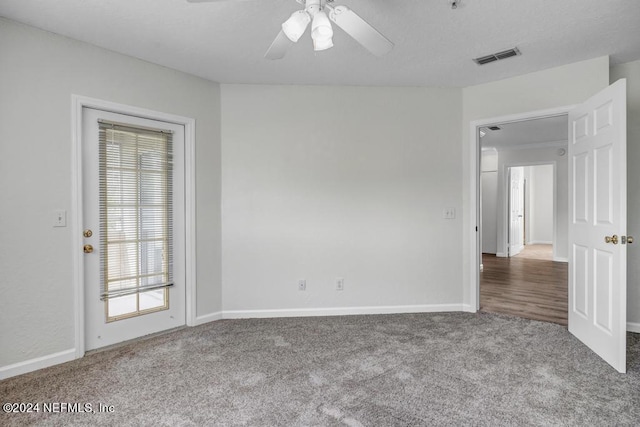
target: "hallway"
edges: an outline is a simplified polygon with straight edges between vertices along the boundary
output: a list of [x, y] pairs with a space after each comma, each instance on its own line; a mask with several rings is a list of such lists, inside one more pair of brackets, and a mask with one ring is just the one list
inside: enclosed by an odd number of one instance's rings
[[527, 245], [523, 251], [515, 257], [509, 258], [497, 257], [491, 254], [482, 254], [482, 260], [484, 268], [480, 275], [480, 307], [481, 311], [507, 314], [532, 319], [567, 325], [568, 273], [568, 263], [553, 262], [551, 245]]

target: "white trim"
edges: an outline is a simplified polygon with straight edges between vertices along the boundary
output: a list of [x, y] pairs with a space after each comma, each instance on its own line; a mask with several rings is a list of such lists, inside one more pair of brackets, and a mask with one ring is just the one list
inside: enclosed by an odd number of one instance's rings
[[[193, 327], [199, 325], [223, 319], [258, 318], [293, 317], [304, 317], [332, 315], [381, 314], [406, 313], [442, 312], [458, 311], [475, 313], [470, 304], [442, 304], [437, 305], [393, 306], [345, 308], [277, 310], [254, 310], [217, 312], [195, 318]], [[9, 365], [0, 367], [0, 380], [2, 380], [71, 361], [76, 359], [76, 347], [67, 350]], [[627, 322], [627, 332], [640, 333], [640, 323]], [[334, 314], [327, 314], [330, 310]]]
[[462, 311], [465, 312], [475, 313], [477, 310], [472, 307], [471, 305], [467, 304], [462, 304]]
[[504, 258], [508, 257], [508, 254], [505, 252], [498, 252], [494, 255], [497, 257], [504, 257]]
[[197, 262], [196, 237], [197, 233], [196, 222], [196, 178], [195, 129], [195, 119], [189, 118], [187, 123], [184, 124], [184, 129], [185, 151], [184, 155], [185, 169], [185, 234], [185, 271], [186, 293], [185, 297], [186, 305], [186, 322], [187, 326], [194, 326], [197, 314]]
[[553, 261], [558, 262], [568, 263], [568, 258], [562, 257], [553, 257]]
[[76, 359], [76, 348], [72, 348], [67, 350], [36, 358], [1, 367], [0, 368], [0, 380], [20, 375], [41, 369], [67, 362]]
[[201, 316], [195, 317], [193, 325], [189, 325], [192, 326], [196, 326], [215, 321], [223, 319], [223, 312], [219, 311], [221, 312], [216, 312]]
[[470, 233], [469, 260], [470, 282], [469, 305], [474, 313], [479, 309], [479, 276], [480, 272], [478, 266], [482, 263], [481, 234], [480, 207], [480, 188], [479, 184], [480, 164], [481, 153], [479, 129], [479, 121], [472, 121], [470, 124], [470, 162], [469, 166], [470, 172], [470, 188], [469, 195], [470, 211], [468, 229]]
[[280, 309], [254, 310], [231, 310], [222, 312], [222, 319], [261, 318], [296, 317], [331, 316], [350, 315], [383, 314], [420, 313], [443, 312], [451, 312], [470, 311], [469, 306], [462, 304], [431, 304], [427, 305], [378, 306], [350, 307], [314, 308]]
[[480, 154], [478, 128], [498, 123], [510, 123], [523, 121], [538, 118], [552, 117], [565, 114], [575, 107], [573, 105], [522, 113], [486, 119], [474, 120], [469, 123], [469, 131], [470, 162], [469, 167], [470, 171], [469, 194], [469, 228], [470, 232], [469, 245], [469, 258], [470, 274], [468, 286], [469, 286], [469, 306], [475, 307], [476, 311], [479, 309], [479, 269], [478, 269], [481, 252], [479, 238], [480, 219], [479, 212], [479, 166]]
[[84, 337], [84, 290], [82, 285], [84, 276], [84, 264], [83, 255], [79, 249], [83, 244], [82, 227], [84, 222], [83, 218], [82, 193], [83, 189], [82, 176], [82, 153], [80, 144], [82, 137], [82, 101], [72, 94], [72, 110], [71, 114], [72, 128], [71, 138], [72, 142], [71, 156], [72, 160], [71, 171], [72, 184], [70, 221], [72, 238], [71, 252], [73, 267], [72, 280], [74, 295], [75, 358], [83, 357], [85, 352]]
[[630, 332], [636, 333], [640, 333], [640, 323], [632, 322], [627, 322], [627, 331]]
[[82, 357], [85, 351], [84, 332], [85, 325], [84, 314], [84, 294], [83, 290], [84, 266], [83, 253], [77, 249], [83, 246], [83, 238], [81, 231], [83, 226], [82, 173], [82, 108], [91, 108], [116, 113], [172, 123], [184, 126], [185, 132], [185, 262], [185, 310], [186, 316], [185, 323], [189, 326], [194, 325], [196, 314], [196, 241], [195, 154], [195, 119], [78, 95], [72, 94], [71, 129], [72, 142], [71, 153], [72, 196], [71, 207], [72, 246], [74, 301], [75, 342], [74, 353], [76, 359]]
[[553, 241], [531, 241], [527, 242], [527, 245], [552, 245], [553, 243]]

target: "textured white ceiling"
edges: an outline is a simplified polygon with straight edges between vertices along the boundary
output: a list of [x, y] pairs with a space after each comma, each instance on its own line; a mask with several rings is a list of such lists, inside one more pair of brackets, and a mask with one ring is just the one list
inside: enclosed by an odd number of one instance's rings
[[[334, 4], [346, 4], [396, 44], [395, 48], [385, 57], [374, 57], [339, 29], [335, 29], [334, 48], [318, 53], [313, 52], [308, 31], [281, 61], [270, 61], [262, 58], [284, 20], [301, 6], [294, 0], [230, 0], [211, 3], [189, 3], [182, 0], [0, 0], [0, 15], [20, 22], [222, 83], [312, 84], [412, 86], [468, 86], [610, 54], [613, 64], [640, 59], [640, 0], [462, 0], [456, 10], [451, 10], [448, 0], [338, 0]], [[521, 56], [479, 67], [470, 59], [514, 47], [523, 51]]]

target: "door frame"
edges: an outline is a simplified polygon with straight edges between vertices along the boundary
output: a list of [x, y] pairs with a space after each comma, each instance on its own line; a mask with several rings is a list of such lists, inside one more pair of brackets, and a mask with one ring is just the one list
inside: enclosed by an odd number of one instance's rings
[[72, 186], [71, 197], [71, 217], [70, 221], [72, 240], [73, 275], [72, 280], [74, 294], [75, 358], [81, 358], [85, 355], [84, 256], [81, 250], [84, 238], [82, 234], [83, 221], [82, 142], [82, 108], [89, 108], [138, 117], [172, 123], [184, 126], [185, 196], [185, 316], [187, 326], [194, 326], [196, 313], [196, 228], [195, 165], [195, 119], [176, 115], [84, 96], [71, 94], [71, 140], [72, 144], [71, 155], [72, 160], [71, 175]]
[[481, 244], [480, 233], [481, 229], [480, 214], [480, 168], [481, 150], [479, 134], [479, 128], [498, 123], [512, 123], [535, 119], [547, 118], [562, 115], [566, 115], [576, 106], [576, 104], [552, 108], [471, 121], [469, 129], [470, 165], [470, 196], [468, 217], [470, 234], [470, 248], [468, 261], [470, 270], [470, 278], [468, 286], [469, 292], [469, 310], [476, 313], [479, 309], [480, 299], [479, 297], [481, 254]]
[[[552, 166], [553, 170], [553, 195], [552, 193], [553, 203], [552, 246], [552, 251], [553, 261], [566, 262], [566, 259], [559, 259], [556, 254], [557, 243], [557, 180], [557, 161], [553, 160], [548, 161], [531, 161], [513, 162], [505, 163], [502, 168], [498, 168], [498, 183], [502, 179], [504, 183], [501, 189], [503, 192], [502, 204], [501, 208], [503, 212], [503, 220], [501, 225], [503, 230], [502, 239], [502, 246], [506, 249], [502, 255], [510, 257], [509, 250], [509, 222], [510, 208], [509, 204], [510, 200], [508, 178], [508, 170], [513, 167], [548, 166]], [[525, 204], [527, 204], [525, 192]], [[498, 193], [498, 199], [501, 197]]]

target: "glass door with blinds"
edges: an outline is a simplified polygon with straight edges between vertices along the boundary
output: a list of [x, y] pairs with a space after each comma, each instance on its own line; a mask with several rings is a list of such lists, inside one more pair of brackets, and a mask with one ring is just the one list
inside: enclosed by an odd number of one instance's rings
[[184, 249], [184, 128], [179, 125], [85, 108], [83, 114], [83, 201], [85, 280], [85, 348], [89, 350], [183, 325], [185, 320]]

